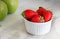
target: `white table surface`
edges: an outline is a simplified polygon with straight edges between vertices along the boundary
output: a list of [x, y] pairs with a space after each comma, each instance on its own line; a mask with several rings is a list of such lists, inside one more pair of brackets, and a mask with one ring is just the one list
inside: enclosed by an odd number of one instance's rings
[[[11, 14], [7, 16], [4, 20], [5, 21], [0, 22], [0, 39], [60, 39], [60, 8], [59, 1], [58, 0], [56, 1], [52, 0], [54, 1], [50, 0], [19, 0], [19, 4], [18, 8], [14, 14]], [[38, 9], [39, 6], [42, 6], [49, 9], [53, 11], [53, 20], [52, 25], [51, 32], [50, 32], [47, 34], [43, 36], [37, 36], [29, 35], [26, 31], [23, 19], [21, 15], [20, 15], [23, 10], [27, 9], [31, 9], [35, 10]]]

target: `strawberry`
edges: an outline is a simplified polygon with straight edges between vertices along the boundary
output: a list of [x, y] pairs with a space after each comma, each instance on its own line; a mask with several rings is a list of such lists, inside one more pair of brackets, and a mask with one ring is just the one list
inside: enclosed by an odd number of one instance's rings
[[24, 11], [24, 15], [26, 19], [30, 19], [31, 18], [35, 15], [38, 15], [38, 13], [32, 10], [28, 9]]
[[45, 21], [46, 22], [52, 19], [52, 12], [48, 10], [44, 13], [43, 12], [43, 16]]
[[47, 10], [45, 9], [46, 8], [40, 7], [39, 8], [37, 11], [39, 15], [43, 15], [43, 13]]
[[41, 21], [41, 20], [39, 15], [36, 15], [32, 17], [31, 21], [34, 22], [40, 23]]
[[22, 17], [24, 17], [29, 21], [39, 23], [46, 22], [52, 19], [52, 12], [48, 10], [44, 9], [46, 8], [40, 7], [39, 8], [36, 13], [35, 11], [34, 11], [30, 9], [25, 10], [22, 15], [24, 16]]

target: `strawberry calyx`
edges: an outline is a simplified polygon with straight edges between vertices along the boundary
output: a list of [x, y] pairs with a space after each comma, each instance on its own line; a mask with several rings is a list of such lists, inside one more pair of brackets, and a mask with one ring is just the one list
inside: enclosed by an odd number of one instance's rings
[[40, 16], [41, 23], [45, 22], [44, 21], [44, 17], [42, 16]]
[[43, 7], [38, 7], [41, 8]]

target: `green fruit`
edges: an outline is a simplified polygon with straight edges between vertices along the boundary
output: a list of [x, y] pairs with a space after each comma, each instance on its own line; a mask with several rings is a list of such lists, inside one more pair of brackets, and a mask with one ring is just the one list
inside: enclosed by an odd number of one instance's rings
[[14, 13], [16, 10], [18, 6], [18, 0], [1, 0], [3, 1], [7, 4], [8, 8], [8, 13], [11, 14], [9, 13]]
[[2, 1], [0, 1], [0, 21], [4, 19], [6, 16], [8, 12], [7, 5]]

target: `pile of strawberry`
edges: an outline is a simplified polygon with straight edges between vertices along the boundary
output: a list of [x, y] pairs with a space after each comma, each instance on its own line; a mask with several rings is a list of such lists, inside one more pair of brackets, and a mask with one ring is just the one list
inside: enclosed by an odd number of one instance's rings
[[39, 23], [43, 22], [47, 22], [51, 20], [52, 18], [52, 12], [50, 10], [46, 10], [46, 9], [42, 7], [38, 7], [40, 8], [36, 11], [29, 9], [25, 10], [23, 13], [24, 17], [29, 21]]

